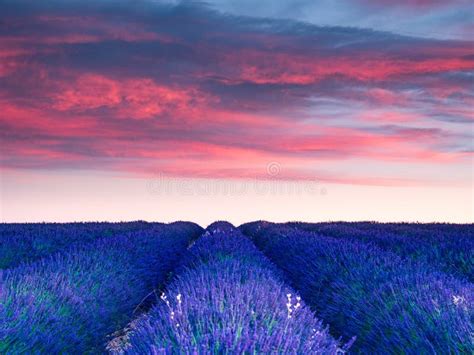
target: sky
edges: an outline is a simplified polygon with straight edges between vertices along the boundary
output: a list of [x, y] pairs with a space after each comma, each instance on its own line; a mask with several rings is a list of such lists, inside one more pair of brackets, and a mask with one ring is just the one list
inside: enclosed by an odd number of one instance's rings
[[213, 0], [206, 2], [191, 1], [123, 0], [0, 0], [0, 221], [7, 222], [119, 220], [190, 220], [206, 225], [217, 219], [226, 219], [236, 224], [258, 219], [277, 221], [300, 220], [313, 221], [346, 220], [474, 222], [474, 4], [464, 0], [355, 0], [351, 1], [307, 0]]

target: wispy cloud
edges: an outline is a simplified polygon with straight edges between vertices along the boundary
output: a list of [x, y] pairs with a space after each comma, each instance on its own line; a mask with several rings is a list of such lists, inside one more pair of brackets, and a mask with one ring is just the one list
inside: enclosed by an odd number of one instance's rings
[[[451, 163], [468, 171], [472, 152], [472, 123], [474, 52], [471, 41], [424, 39], [365, 29], [320, 26], [294, 21], [245, 17], [224, 14], [199, 3], [173, 5], [147, 1], [90, 2], [62, 1], [0, 1], [0, 86], [2, 166], [12, 168], [85, 168], [118, 170], [138, 174], [148, 174], [158, 169], [171, 175], [237, 178], [247, 177], [272, 160], [288, 165], [287, 178], [304, 179], [315, 173], [309, 166], [317, 164], [319, 173], [331, 181], [375, 184], [376, 171], [368, 170], [365, 177], [350, 174], [351, 166], [361, 159], [377, 162], [405, 162], [438, 166], [446, 172], [431, 178], [443, 180]], [[394, 184], [403, 181], [414, 181], [408, 169], [397, 169], [390, 178], [379, 179]], [[331, 171], [332, 162], [347, 163], [347, 175]], [[442, 6], [434, 1], [419, 6]]]

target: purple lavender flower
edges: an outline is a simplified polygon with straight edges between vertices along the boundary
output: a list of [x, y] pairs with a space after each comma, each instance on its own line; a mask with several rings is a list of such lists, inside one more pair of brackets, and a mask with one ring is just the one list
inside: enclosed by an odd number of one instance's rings
[[344, 347], [330, 336], [326, 327], [317, 319], [295, 292], [283, 282], [281, 274], [252, 243], [228, 223], [219, 222], [209, 226], [205, 233], [188, 251], [174, 279], [155, 307], [145, 316], [135, 322], [126, 337], [119, 347], [108, 348], [115, 353], [141, 354], [218, 353], [272, 353], [333, 354], [347, 350], [348, 346]]
[[168, 225], [156, 226], [148, 229], [100, 239], [94, 242], [79, 244], [65, 251], [29, 264], [23, 264], [13, 269], [6, 270], [1, 277], [0, 312], [0, 353], [16, 354], [21, 353], [79, 353], [103, 350], [107, 335], [124, 326], [132, 318], [134, 310], [151, 290], [165, 280], [168, 273], [192, 239], [201, 233], [201, 228], [196, 225], [188, 223], [176, 223]]
[[383, 250], [372, 243], [344, 237], [354, 232], [353, 227], [345, 224], [331, 226], [332, 230], [340, 228], [340, 237], [330, 237], [285, 226], [256, 222], [240, 227], [285, 273], [302, 297], [331, 328], [339, 336], [358, 336], [352, 350], [364, 353], [448, 353], [456, 354], [473, 353], [474, 285], [440, 271], [430, 263], [404, 258], [387, 250]]

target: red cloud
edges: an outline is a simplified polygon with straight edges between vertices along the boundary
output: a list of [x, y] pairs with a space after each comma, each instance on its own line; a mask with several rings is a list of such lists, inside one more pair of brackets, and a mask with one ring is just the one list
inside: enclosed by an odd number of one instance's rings
[[225, 65], [231, 78], [236, 82], [245, 81], [261, 84], [298, 84], [302, 85], [316, 83], [330, 76], [339, 76], [351, 78], [363, 81], [377, 81], [409, 75], [433, 74], [454, 71], [474, 70], [474, 60], [467, 56], [474, 54], [472, 50], [469, 49], [459, 52], [460, 58], [421, 58], [416, 60], [392, 58], [369, 52], [361, 54], [348, 56], [336, 54], [332, 56], [324, 57], [252, 50], [245, 50], [238, 53], [224, 53], [221, 65]]
[[171, 115], [176, 118], [185, 117], [192, 117], [199, 112], [199, 107], [215, 102], [217, 99], [194, 88], [183, 88], [160, 85], [149, 79], [138, 79], [114, 80], [101, 75], [87, 74], [81, 76], [71, 84], [64, 85], [60, 93], [55, 96], [54, 108], [61, 111], [83, 111], [101, 108], [114, 108], [116, 117], [143, 119], [155, 117], [165, 114]]
[[[474, 53], [469, 43], [449, 41], [428, 41], [357, 30], [354, 42], [351, 33], [338, 29], [311, 28], [307, 33], [259, 30], [260, 26], [246, 26], [235, 19], [231, 28], [214, 18], [185, 17], [196, 26], [183, 29], [172, 21], [164, 28], [161, 22], [132, 16], [119, 24], [116, 17], [61, 15], [28, 16], [4, 20], [11, 32], [2, 34], [0, 49], [0, 118], [2, 146], [2, 167], [57, 168], [61, 167], [113, 169], [132, 173], [149, 174], [157, 170], [175, 176], [191, 176], [235, 178], [252, 177], [272, 160], [288, 167], [281, 178], [296, 179], [310, 178], [313, 165], [365, 160], [375, 162], [412, 162], [420, 165], [457, 163], [469, 156], [469, 136], [450, 123], [472, 121], [472, 90], [469, 73], [474, 69]], [[330, 173], [320, 175], [337, 182], [398, 184], [411, 178], [371, 178], [369, 170], [366, 177], [347, 172], [342, 178]], [[23, 31], [31, 21], [36, 31]]]
[[[26, 167], [82, 166], [120, 169], [126, 166], [127, 171], [149, 173], [154, 166], [163, 173], [179, 176], [179, 170], [185, 175], [191, 171], [196, 176], [242, 178], [271, 161], [280, 161], [291, 167], [282, 178], [308, 178], [299, 170], [309, 162], [336, 161], [361, 158], [381, 161], [446, 162], [457, 158], [455, 154], [437, 152], [429, 149], [429, 145], [438, 141], [440, 133], [436, 130], [393, 130], [389, 132], [369, 132], [352, 128], [334, 127], [283, 121], [275, 117], [216, 111], [204, 103], [193, 108], [192, 114], [203, 119], [187, 121], [188, 127], [183, 127], [183, 121], [164, 121], [149, 118], [144, 126], [138, 122], [129, 127], [124, 117], [118, 125], [114, 117], [108, 118], [86, 114], [81, 111], [107, 105], [113, 107], [131, 101], [134, 114], [141, 111], [138, 103], [127, 94], [129, 90], [138, 94], [143, 88], [139, 79], [119, 84], [114, 80], [93, 77], [85, 77], [99, 99], [95, 100], [88, 96], [65, 100], [69, 104], [61, 106], [62, 111], [20, 107], [6, 102], [1, 103], [5, 115], [0, 122], [7, 135], [3, 141], [3, 146], [7, 155], [3, 162], [4, 166], [16, 165]], [[175, 90], [166, 91], [160, 86], [155, 87], [145, 80], [145, 87], [149, 93], [150, 85], [159, 93], [154, 98], [159, 104], [162, 99], [173, 117], [181, 115], [187, 110], [178, 105], [169, 106], [169, 102], [180, 101], [183, 95], [177, 95]], [[245, 134], [234, 134], [229, 125], [230, 119], [236, 127], [244, 130]], [[218, 132], [216, 137], [207, 130]], [[282, 132], [282, 135], [275, 135], [270, 132]], [[160, 132], [176, 132], [170, 135]], [[129, 161], [124, 166], [122, 159]], [[268, 124], [273, 128], [269, 132]]]

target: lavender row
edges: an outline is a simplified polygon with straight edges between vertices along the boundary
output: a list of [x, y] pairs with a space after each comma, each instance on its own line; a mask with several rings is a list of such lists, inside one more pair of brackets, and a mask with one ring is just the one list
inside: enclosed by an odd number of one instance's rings
[[134, 309], [153, 288], [164, 281], [168, 273], [192, 239], [199, 235], [202, 229], [195, 224], [181, 222], [168, 225], [156, 226], [143, 230], [112, 237], [102, 238], [90, 243], [78, 245], [62, 253], [11, 269], [4, 271], [0, 281], [0, 353], [5, 354], [32, 353], [73, 353], [96, 352], [105, 347], [106, 335], [123, 326], [132, 318]]
[[358, 225], [371, 227], [370, 226], [376, 225], [393, 229], [418, 231], [422, 232], [423, 231], [427, 232], [429, 231], [439, 233], [444, 233], [460, 235], [474, 237], [474, 224], [465, 224], [443, 223], [407, 223], [403, 222], [395, 223], [386, 223], [364, 222], [357, 222]]
[[283, 283], [281, 274], [255, 246], [236, 229], [229, 224], [218, 222], [208, 227], [206, 233], [189, 249], [177, 271], [177, 275], [154, 308], [147, 314], [133, 322], [125, 335], [113, 340], [109, 345], [109, 350], [113, 353], [142, 354], [181, 354], [200, 353], [204, 354], [263, 353], [277, 352], [282, 353], [331, 354], [344, 351], [340, 344], [329, 335], [327, 329], [314, 316], [295, 292]]
[[[474, 283], [474, 225], [467, 225], [445, 224], [438, 223], [434, 224], [411, 224], [405, 223], [395, 224], [363, 223], [357, 228], [367, 231], [372, 231], [377, 235], [382, 236], [388, 231], [404, 241], [403, 243], [391, 243], [391, 248], [401, 255], [419, 259], [433, 264], [438, 266], [444, 271], [465, 279]], [[381, 237], [382, 243], [386, 243], [386, 238]]]
[[285, 226], [272, 225], [264, 222], [245, 224], [240, 228], [282, 269], [305, 300], [321, 318], [328, 322], [335, 334], [342, 336], [358, 336], [353, 351], [367, 353], [429, 353], [456, 354], [473, 353], [474, 286], [444, 273], [435, 271], [425, 264], [411, 262], [367, 243], [325, 236]]
[[459, 278], [474, 282], [474, 235], [468, 225], [455, 225], [433, 224], [433, 226], [440, 226], [440, 231], [430, 225], [399, 223], [388, 224], [364, 222], [362, 223], [328, 223], [312, 224], [302, 223], [292, 224], [299, 228], [337, 237], [359, 240], [372, 243], [385, 250], [391, 251], [404, 258], [427, 263], [443, 271], [454, 275]]
[[32, 261], [47, 256], [71, 246], [76, 243], [83, 244], [97, 239], [101, 237], [112, 236], [121, 233], [134, 231], [147, 228], [153, 225], [145, 222], [131, 222], [129, 223], [46, 223], [22, 224], [0, 224], [0, 269], [4, 269], [14, 267], [24, 262]]

